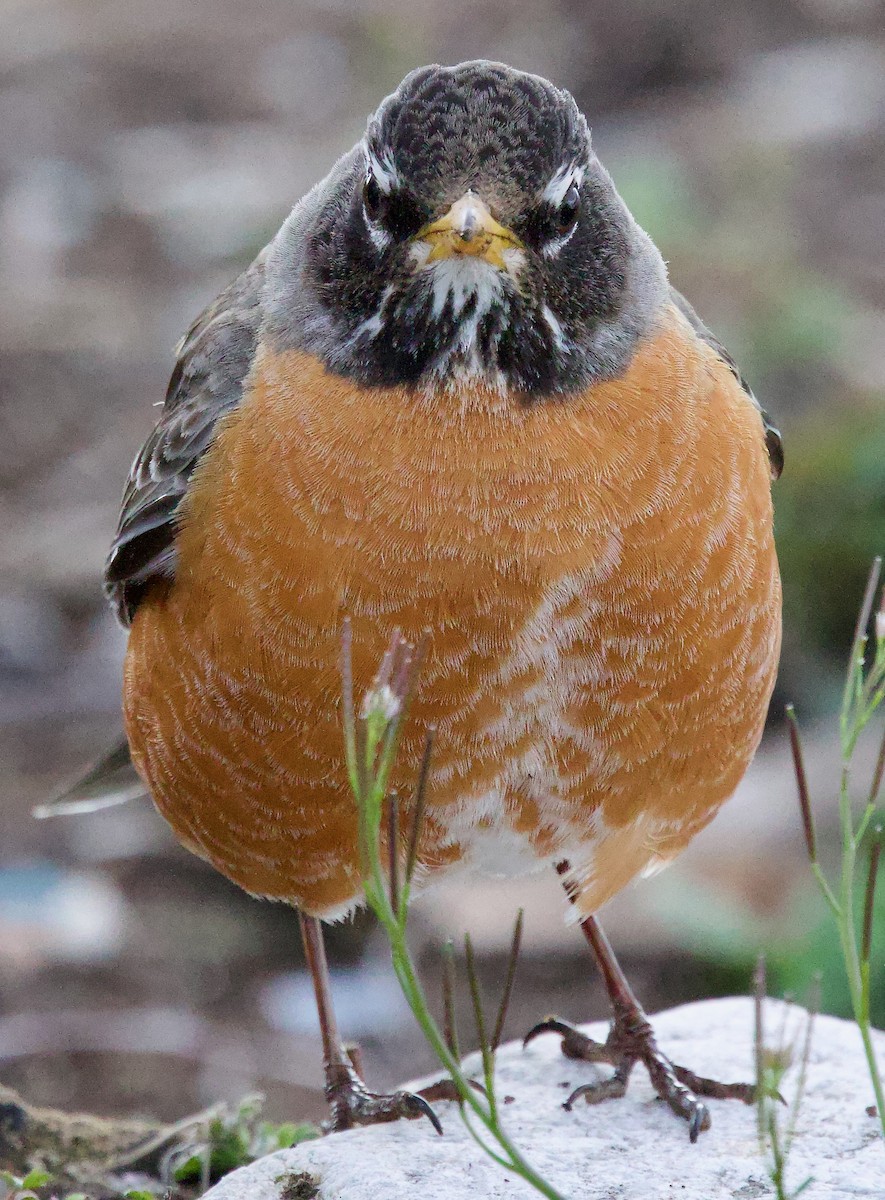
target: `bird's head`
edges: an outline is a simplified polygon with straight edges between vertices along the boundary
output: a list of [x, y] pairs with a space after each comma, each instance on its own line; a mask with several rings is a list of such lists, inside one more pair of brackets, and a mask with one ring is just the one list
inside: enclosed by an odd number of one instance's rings
[[469, 380], [530, 394], [568, 392], [613, 375], [625, 366], [639, 337], [649, 328], [667, 289], [661, 256], [631, 217], [592, 150], [589, 130], [571, 95], [540, 78], [481, 60], [451, 68], [432, 66], [412, 72], [372, 117], [363, 140], [293, 216], [304, 243], [297, 275], [319, 309], [304, 327], [303, 340], [332, 370], [370, 384], [416, 384], [430, 387]]

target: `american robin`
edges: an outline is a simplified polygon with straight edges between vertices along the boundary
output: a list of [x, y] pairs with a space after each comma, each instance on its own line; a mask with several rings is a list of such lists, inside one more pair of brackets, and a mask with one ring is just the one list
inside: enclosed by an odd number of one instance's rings
[[159, 809], [184, 843], [249, 892], [297, 906], [321, 1012], [328, 1094], [338, 1126], [420, 1113], [421, 1098], [370, 1094], [344, 1058], [331, 1007], [319, 921], [340, 918], [362, 902], [356, 814], [343, 766], [338, 659], [343, 618], [352, 621], [355, 680], [367, 686], [394, 627], [410, 640], [432, 631], [420, 689], [400, 756], [404, 780], [431, 723], [438, 729], [418, 866], [424, 880], [459, 866], [499, 874], [556, 866], [599, 963], [614, 1007], [611, 1035], [601, 1047], [555, 1019], [536, 1027], [562, 1033], [565, 1053], [615, 1065], [613, 1079], [586, 1093], [591, 1100], [622, 1093], [634, 1062], [644, 1062], [658, 1091], [696, 1134], [710, 1122], [700, 1095], [751, 1097], [752, 1088], [700, 1079], [663, 1057], [594, 914], [631, 879], [666, 864], [706, 825], [743, 776], [759, 741], [776, 671], [782, 618], [769, 482], [782, 468], [781, 441], [724, 349], [668, 281], [661, 254], [632, 218], [592, 149], [588, 127], [570, 94], [537, 77], [483, 61], [413, 71], [370, 119], [365, 137], [297, 205], [270, 244], [184, 336], [159, 422], [134, 461], [106, 571], [107, 593], [129, 632], [123, 706], [133, 761]]

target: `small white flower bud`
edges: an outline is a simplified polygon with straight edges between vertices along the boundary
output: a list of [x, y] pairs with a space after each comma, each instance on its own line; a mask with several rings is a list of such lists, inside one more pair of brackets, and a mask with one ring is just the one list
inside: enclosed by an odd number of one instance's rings
[[381, 718], [387, 724], [399, 714], [401, 706], [401, 698], [396, 695], [387, 683], [370, 689], [364, 696], [360, 715], [363, 720], [371, 720], [375, 718]]

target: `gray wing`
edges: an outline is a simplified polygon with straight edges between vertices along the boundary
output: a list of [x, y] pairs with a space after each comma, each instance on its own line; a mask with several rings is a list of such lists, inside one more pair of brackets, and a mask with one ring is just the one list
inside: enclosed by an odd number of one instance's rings
[[123, 625], [128, 625], [148, 585], [156, 579], [175, 576], [177, 511], [194, 468], [212, 442], [219, 420], [239, 404], [255, 351], [261, 317], [261, 301], [267, 249], [200, 315], [178, 346], [176, 366], [171, 377], [160, 419], [135, 459], [123, 495], [120, 520], [105, 566], [105, 591]]
[[671, 287], [671, 300], [688, 321], [697, 335], [712, 348], [729, 368], [747, 395], [760, 412], [763, 422], [772, 479], [779, 479], [784, 467], [784, 454], [782, 437], [769, 416], [762, 408], [747, 382], [743, 377], [734, 359], [720, 341], [708, 328], [690, 304], [676, 289]]

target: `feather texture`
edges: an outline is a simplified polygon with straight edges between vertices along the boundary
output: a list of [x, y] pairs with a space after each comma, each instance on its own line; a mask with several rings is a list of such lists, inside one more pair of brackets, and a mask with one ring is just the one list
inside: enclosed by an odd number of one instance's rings
[[176, 569], [176, 516], [194, 467], [212, 442], [218, 421], [241, 401], [244, 381], [252, 362], [260, 319], [260, 303], [266, 256], [266, 250], [203, 312], [180, 343], [160, 420], [134, 460], [124, 492], [118, 528], [105, 567], [106, 592], [122, 622], [128, 625], [147, 584], [158, 577], [172, 578]]
[[[159, 807], [187, 844], [252, 893], [283, 898], [319, 915], [337, 915], [360, 900], [356, 816], [343, 771], [337, 664], [341, 619], [353, 619], [357, 685], [367, 685], [393, 627], [414, 639], [429, 627], [432, 645], [401, 759], [399, 786], [405, 795], [427, 723], [439, 727], [420, 865], [425, 876], [460, 862], [494, 870], [567, 858], [573, 867], [580, 911], [593, 911], [635, 875], [675, 856], [734, 790], [759, 741], [776, 668], [780, 634], [780, 587], [773, 541], [768, 456], [763, 418], [721, 355], [672, 304], [621, 377], [551, 403], [528, 405], [496, 390], [368, 389], [328, 372], [307, 354], [259, 349], [243, 403], [225, 418], [192, 474], [180, 511], [174, 583], [147, 591], [134, 616], [125, 675], [125, 712], [135, 760]], [[489, 840], [514, 851], [489, 864], [478, 849]]]

